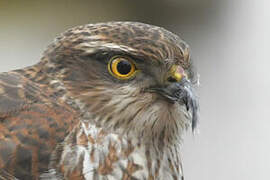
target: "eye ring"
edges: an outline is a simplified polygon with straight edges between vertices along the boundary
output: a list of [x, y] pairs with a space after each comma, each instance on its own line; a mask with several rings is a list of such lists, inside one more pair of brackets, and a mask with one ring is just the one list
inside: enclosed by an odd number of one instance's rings
[[121, 57], [117, 56], [112, 58], [111, 59], [108, 64], [108, 69], [111, 75], [117, 78], [122, 80], [129, 79], [134, 76], [137, 72], [136, 66], [135, 65], [130, 59], [125, 57]]

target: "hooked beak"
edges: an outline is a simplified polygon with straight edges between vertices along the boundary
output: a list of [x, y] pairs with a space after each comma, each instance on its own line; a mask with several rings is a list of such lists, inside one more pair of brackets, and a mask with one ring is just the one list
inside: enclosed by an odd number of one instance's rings
[[192, 129], [193, 131], [196, 127], [198, 120], [198, 100], [191, 84], [185, 77], [183, 77], [180, 82], [174, 82], [164, 87], [155, 87], [148, 89], [152, 92], [158, 93], [159, 94], [165, 98], [171, 103], [175, 103], [184, 104], [186, 107], [187, 111], [190, 111], [192, 115]]

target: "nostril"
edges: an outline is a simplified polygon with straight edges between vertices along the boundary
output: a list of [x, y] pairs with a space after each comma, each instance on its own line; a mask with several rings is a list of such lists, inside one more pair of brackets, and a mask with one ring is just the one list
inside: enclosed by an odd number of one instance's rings
[[173, 82], [171, 83], [176, 82], [178, 81], [176, 79], [172, 77], [168, 77], [167, 81], [169, 82]]

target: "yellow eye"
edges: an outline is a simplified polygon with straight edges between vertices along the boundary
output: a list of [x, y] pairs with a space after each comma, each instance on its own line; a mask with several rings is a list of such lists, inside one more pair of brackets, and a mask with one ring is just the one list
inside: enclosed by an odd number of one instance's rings
[[119, 79], [128, 79], [132, 77], [136, 74], [137, 71], [134, 63], [130, 60], [124, 57], [114, 57], [116, 58], [112, 58], [109, 62], [108, 67], [109, 72], [115, 77]]

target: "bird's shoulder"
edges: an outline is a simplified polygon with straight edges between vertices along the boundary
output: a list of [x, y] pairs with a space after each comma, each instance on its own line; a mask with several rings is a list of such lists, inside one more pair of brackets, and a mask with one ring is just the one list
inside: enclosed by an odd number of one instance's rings
[[0, 169], [5, 170], [5, 174], [0, 172], [0, 177], [6, 174], [16, 175], [14, 177], [23, 177], [27, 179], [30, 179], [37, 176], [48, 167], [49, 159], [51, 153], [57, 144], [62, 141], [69, 132], [78, 121], [78, 113], [68, 105], [55, 99], [47, 86], [45, 85], [40, 86], [39, 84], [32, 81], [19, 71], [11, 71], [13, 72], [0, 73]]
[[0, 73], [0, 117], [2, 117], [6, 116], [11, 113], [18, 111], [20, 111], [25, 106], [32, 103], [37, 101], [36, 95], [38, 90], [34, 88], [34, 87], [31, 82], [27, 82], [26, 78], [19, 74], [14, 72], [3, 72], [5, 73]]
[[0, 73], [0, 123], [12, 117], [19, 117], [20, 114], [24, 112], [33, 112], [26, 117], [22, 116], [19, 118], [23, 119], [31, 116], [35, 116], [38, 114], [46, 113], [46, 111], [56, 111], [60, 108], [63, 112], [68, 111], [72, 113], [77, 113], [72, 107], [68, 105], [63, 101], [56, 97], [56, 93], [54, 89], [49, 85], [49, 81], [41, 83], [36, 80], [36, 81], [31, 80], [30, 74], [24, 73], [28, 71], [21, 70], [13, 71], [2, 73]]

